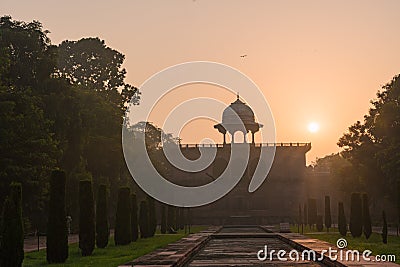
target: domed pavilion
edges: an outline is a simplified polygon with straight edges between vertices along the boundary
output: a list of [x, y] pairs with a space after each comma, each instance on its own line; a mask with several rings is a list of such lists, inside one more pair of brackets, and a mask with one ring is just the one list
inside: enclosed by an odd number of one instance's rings
[[245, 103], [240, 100], [239, 93], [236, 100], [232, 103], [223, 111], [222, 118], [222, 123], [214, 125], [214, 128], [223, 134], [223, 143], [226, 144], [226, 135], [227, 131], [231, 136], [232, 143], [235, 143], [234, 134], [239, 131], [243, 133], [243, 143], [247, 143], [246, 137], [247, 133], [251, 132], [252, 136], [251, 144], [254, 144], [254, 135], [263, 125], [256, 122], [253, 110]]

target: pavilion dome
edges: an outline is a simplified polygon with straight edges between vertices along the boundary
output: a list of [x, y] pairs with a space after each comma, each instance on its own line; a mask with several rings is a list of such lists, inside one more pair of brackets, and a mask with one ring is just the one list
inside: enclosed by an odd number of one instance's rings
[[237, 100], [229, 105], [223, 112], [222, 117], [222, 124], [237, 124], [237, 115], [241, 120], [245, 126], [246, 124], [251, 125], [256, 123], [254, 113], [250, 107], [240, 100], [238, 95]]

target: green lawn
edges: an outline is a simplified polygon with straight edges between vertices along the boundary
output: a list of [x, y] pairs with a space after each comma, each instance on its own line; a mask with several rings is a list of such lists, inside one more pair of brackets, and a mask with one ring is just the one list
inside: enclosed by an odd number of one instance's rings
[[[46, 253], [45, 249], [35, 252], [26, 253], [23, 266], [33, 266], [31, 267], [40, 266], [79, 266], [114, 267], [132, 260], [140, 256], [159, 248], [164, 247], [168, 244], [176, 241], [185, 236], [184, 231], [179, 231], [178, 234], [156, 234], [154, 237], [146, 239], [141, 239], [128, 245], [122, 246], [115, 246], [113, 238], [110, 238], [110, 242], [107, 248], [103, 249], [95, 248], [92, 256], [84, 257], [81, 256], [79, 251], [78, 244], [69, 244], [69, 257], [64, 264], [47, 264], [46, 259]], [[191, 229], [192, 232], [197, 232], [205, 229], [207, 227], [201, 226], [196, 226]]]
[[[374, 255], [392, 254], [396, 255], [396, 263], [400, 264], [400, 237], [394, 236], [388, 236], [388, 244], [383, 244], [381, 235], [377, 233], [373, 233], [368, 240], [363, 236], [359, 238], [353, 238], [348, 232], [346, 238], [348, 244], [347, 248], [362, 251], [367, 249], [372, 251]], [[342, 237], [338, 232], [337, 229], [331, 229], [328, 234], [324, 228], [324, 232], [318, 232], [314, 229], [309, 229], [307, 226], [304, 230], [304, 235], [314, 238], [326, 241], [332, 244], [336, 245], [336, 240]], [[292, 232], [298, 232], [297, 226], [292, 226], [291, 228]]]

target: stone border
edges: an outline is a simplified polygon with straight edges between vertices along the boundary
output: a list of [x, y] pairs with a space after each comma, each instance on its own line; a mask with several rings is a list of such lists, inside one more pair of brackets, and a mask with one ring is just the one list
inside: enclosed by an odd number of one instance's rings
[[175, 242], [170, 244], [163, 248], [154, 251], [148, 254], [142, 256], [132, 261], [118, 267], [130, 267], [134, 266], [139, 267], [149, 266], [158, 267], [165, 267], [182, 266], [188, 262], [197, 252], [203, 248], [206, 243], [210, 240], [212, 235], [218, 232], [222, 227], [220, 226], [212, 226], [205, 230], [195, 234], [191, 234]]

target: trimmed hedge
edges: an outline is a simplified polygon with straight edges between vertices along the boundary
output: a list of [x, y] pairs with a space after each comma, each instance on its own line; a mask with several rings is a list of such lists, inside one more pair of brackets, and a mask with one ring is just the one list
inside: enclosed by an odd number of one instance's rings
[[136, 195], [135, 194], [131, 194], [131, 241], [137, 241], [137, 240], [139, 236], [138, 221], [138, 211]]
[[372, 233], [372, 227], [371, 218], [369, 210], [369, 199], [367, 194], [363, 194], [362, 197], [363, 215], [363, 231], [366, 238], [368, 240]]
[[161, 232], [162, 234], [166, 234], [167, 230], [167, 225], [166, 210], [165, 205], [162, 204], [161, 207]]
[[350, 222], [349, 226], [351, 234], [354, 237], [360, 237], [362, 234], [362, 228], [363, 224], [362, 217], [362, 203], [361, 198], [359, 193], [352, 193], [351, 198]]
[[91, 256], [95, 247], [95, 225], [94, 202], [92, 184], [92, 180], [81, 180], [79, 184], [79, 205], [80, 209], [79, 212], [79, 247], [81, 251], [82, 256]]
[[329, 196], [325, 196], [325, 227], [326, 227], [328, 232], [329, 232], [329, 228], [331, 228], [332, 222], [331, 214], [330, 203], [330, 198]]
[[338, 205], [338, 225], [339, 231], [342, 236], [346, 236], [347, 232], [347, 222], [344, 210], [344, 206], [343, 202], [339, 202]]
[[386, 214], [384, 210], [382, 213], [383, 224], [382, 233], [382, 240], [384, 244], [387, 244], [388, 231], [387, 227], [388, 227], [387, 225]]
[[320, 215], [318, 215], [316, 221], [316, 225], [317, 231], [321, 232], [322, 230], [323, 232], [323, 217]]
[[1, 226], [1, 237], [2, 237], [0, 245], [0, 266], [21, 266], [24, 258], [24, 252], [23, 248], [24, 244], [24, 234], [22, 216], [22, 188], [20, 183], [12, 183], [10, 187], [10, 193], [7, 197], [4, 202], [3, 212]]
[[146, 238], [150, 237], [149, 231], [150, 233], [149, 220], [149, 216], [148, 205], [147, 201], [141, 201], [140, 205], [139, 216], [139, 222], [140, 234], [141, 238]]
[[46, 256], [48, 263], [64, 263], [68, 257], [68, 233], [66, 219], [65, 193], [66, 179], [65, 172], [60, 170], [56, 170], [51, 173], [50, 185], [49, 211], [47, 229], [46, 248]]
[[150, 237], [154, 236], [156, 231], [157, 225], [156, 210], [155, 205], [155, 201], [153, 198], [149, 197], [147, 197], [148, 206], [149, 218], [148, 233], [148, 237]]
[[131, 210], [130, 191], [130, 187], [122, 187], [119, 189], [118, 196], [115, 227], [115, 233], [114, 235], [115, 245], [125, 245], [130, 243], [132, 234], [131, 231]]
[[96, 246], [99, 248], [103, 248], [107, 247], [108, 244], [110, 231], [109, 232], [108, 211], [107, 191], [107, 187], [105, 184], [101, 184], [98, 188], [97, 200], [96, 211]]

